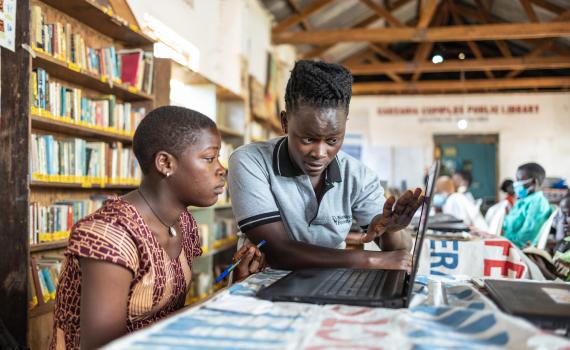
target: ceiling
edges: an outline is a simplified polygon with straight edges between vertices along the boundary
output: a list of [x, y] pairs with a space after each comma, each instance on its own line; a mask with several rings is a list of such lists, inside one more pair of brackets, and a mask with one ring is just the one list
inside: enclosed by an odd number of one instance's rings
[[570, 89], [570, 0], [263, 0], [262, 2], [275, 18], [272, 36], [273, 44], [291, 44], [296, 46], [299, 58], [317, 59], [343, 64], [351, 70], [354, 76], [353, 94], [417, 94], [497, 91], [566, 91]]

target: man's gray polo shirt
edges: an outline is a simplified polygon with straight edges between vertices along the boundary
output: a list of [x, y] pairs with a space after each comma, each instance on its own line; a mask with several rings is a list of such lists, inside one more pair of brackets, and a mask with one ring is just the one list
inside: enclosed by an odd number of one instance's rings
[[319, 205], [309, 178], [290, 160], [286, 136], [263, 142], [246, 145], [239, 148], [230, 156], [228, 182], [233, 211], [241, 231], [245, 233], [255, 227], [273, 222], [282, 221], [290, 237], [296, 240], [316, 245], [334, 248], [342, 248], [354, 217], [360, 226], [367, 227], [373, 217], [381, 212], [385, 200], [382, 188], [376, 175], [359, 161], [340, 151], [327, 168], [325, 175], [325, 192]]

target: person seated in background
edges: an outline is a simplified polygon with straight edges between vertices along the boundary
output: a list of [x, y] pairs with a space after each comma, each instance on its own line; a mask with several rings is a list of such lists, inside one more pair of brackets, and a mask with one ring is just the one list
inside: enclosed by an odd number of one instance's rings
[[472, 226], [474, 231], [487, 231], [488, 227], [478, 207], [472, 199], [465, 192], [461, 193], [455, 192], [455, 182], [449, 176], [440, 176], [436, 182], [436, 194], [434, 194], [433, 203], [437, 213], [438, 212], [451, 215], [462, 220], [467, 226]]
[[552, 255], [546, 250], [531, 248], [526, 248], [523, 250], [530, 259], [536, 264], [547, 279], [553, 280], [559, 278], [565, 281], [570, 281], [570, 192], [567, 192], [560, 203], [560, 208], [557, 210], [553, 226], [556, 230], [556, 244]]
[[510, 179], [505, 179], [502, 183], [500, 187], [501, 191], [506, 194], [506, 196], [505, 200], [509, 203], [508, 208], [509, 210], [513, 207], [516, 200], [516, 197], [514, 191], [513, 185], [513, 181]]
[[443, 213], [443, 208], [448, 198], [451, 194], [455, 193], [455, 186], [453, 180], [448, 176], [440, 176], [436, 181], [435, 185], [435, 189], [433, 198], [432, 203], [436, 213]]
[[568, 191], [563, 199], [561, 200], [559, 209], [555, 217], [553, 224], [556, 228], [556, 245], [553, 260], [555, 271], [558, 277], [566, 281], [570, 281], [570, 191]]
[[502, 192], [506, 193], [506, 198], [497, 202], [488, 209], [485, 215], [485, 219], [491, 231], [490, 233], [494, 235], [500, 235], [502, 230], [502, 222], [504, 218], [508, 212], [513, 206], [515, 201], [513, 186], [513, 180], [507, 179], [502, 182], [500, 188]]
[[561, 200], [559, 204], [559, 208], [557, 210], [553, 220], [552, 226], [555, 230], [555, 252], [559, 246], [565, 238], [569, 236], [567, 221], [569, 216], [570, 210], [570, 190], [568, 190], [565, 195]]
[[457, 193], [464, 194], [466, 198], [470, 200], [471, 202], [475, 203], [475, 199], [469, 189], [472, 183], [472, 177], [471, 172], [464, 170], [459, 170], [452, 175], [452, 179], [454, 183], [455, 187]]
[[548, 201], [540, 189], [545, 177], [545, 171], [542, 166], [536, 163], [527, 163], [522, 165], [517, 169], [516, 180], [513, 185], [517, 200], [513, 208], [509, 212], [505, 218], [503, 224], [503, 235], [519, 248], [523, 248], [525, 245], [530, 244], [535, 240], [543, 225], [551, 214], [552, 210]]
[[[207, 207], [215, 204], [224, 187], [226, 170], [218, 160], [221, 138], [214, 122], [201, 113], [181, 107], [165, 106], [151, 111], [137, 127], [133, 141], [133, 150], [143, 174], [139, 188], [123, 196], [107, 200], [99, 210], [82, 219], [72, 228], [59, 281], [55, 305], [52, 339], [49, 349], [95, 349], [125, 334], [152, 324], [183, 307], [192, 280], [192, 262], [202, 254], [198, 225], [186, 207], [191, 206]], [[246, 245], [236, 254], [235, 259], [243, 258], [234, 276], [238, 280], [262, 268], [262, 255], [255, 246]]]

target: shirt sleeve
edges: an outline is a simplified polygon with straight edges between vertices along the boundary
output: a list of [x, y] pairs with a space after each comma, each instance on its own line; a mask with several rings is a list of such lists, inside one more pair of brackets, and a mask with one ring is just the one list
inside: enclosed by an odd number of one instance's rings
[[79, 257], [87, 258], [104, 261], [119, 265], [129, 270], [135, 275], [139, 264], [139, 257], [136, 245], [126, 230], [116, 223], [93, 219], [78, 223], [73, 229], [70, 236], [67, 253]]
[[551, 211], [549, 205], [544, 205], [539, 201], [535, 200], [526, 207], [526, 210], [521, 210], [515, 213], [518, 216], [510, 218], [505, 218], [505, 226], [504, 224], [505, 237], [508, 239], [520, 248], [524, 247], [526, 243], [530, 241], [532, 243], [538, 234], [544, 223], [550, 214]]
[[237, 150], [230, 156], [228, 171], [228, 183], [232, 204], [232, 208], [240, 230], [244, 233], [256, 227], [274, 222], [281, 221], [281, 215], [274, 197], [271, 191], [268, 170], [262, 162], [262, 155], [256, 156], [248, 151], [244, 150]]
[[384, 196], [384, 191], [376, 174], [372, 170], [365, 166], [361, 167], [359, 179], [362, 185], [354, 187], [358, 189], [355, 200], [352, 204], [352, 214], [359, 226], [360, 226], [365, 230], [367, 230], [369, 224], [375, 216], [382, 213], [383, 207], [386, 200]]

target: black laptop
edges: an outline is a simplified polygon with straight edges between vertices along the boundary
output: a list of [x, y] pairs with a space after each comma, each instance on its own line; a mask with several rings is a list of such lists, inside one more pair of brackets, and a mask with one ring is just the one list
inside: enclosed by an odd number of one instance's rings
[[[438, 213], [429, 217], [429, 223], [427, 228], [436, 232], [442, 232], [446, 233], [453, 232], [469, 232], [470, 230], [468, 226], [462, 221], [464, 220], [459, 219], [454, 216], [449, 214]], [[411, 224], [416, 230], [419, 226], [419, 218], [413, 218]]]
[[570, 284], [566, 283], [510, 280], [486, 279], [485, 286], [490, 296], [501, 309], [512, 315], [524, 318], [541, 328], [552, 330], [563, 330], [566, 336], [570, 336]]
[[421, 250], [426, 230], [435, 181], [439, 172], [440, 162], [436, 160], [431, 168], [426, 185], [425, 200], [421, 208], [420, 223], [413, 250], [411, 274], [402, 270], [384, 270], [337, 268], [331, 269], [321, 268], [296, 270], [269, 286], [261, 289], [257, 292], [257, 297], [273, 301], [288, 301], [321, 304], [340, 304], [395, 308], [408, 307], [410, 300], [415, 277], [418, 268]]

